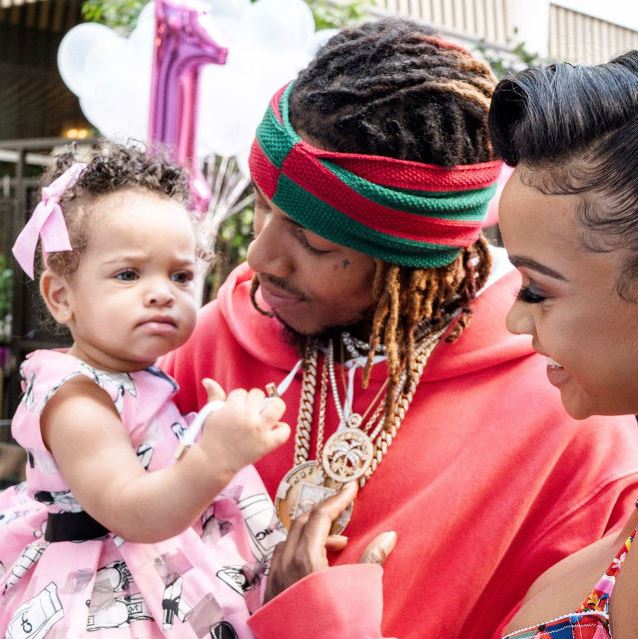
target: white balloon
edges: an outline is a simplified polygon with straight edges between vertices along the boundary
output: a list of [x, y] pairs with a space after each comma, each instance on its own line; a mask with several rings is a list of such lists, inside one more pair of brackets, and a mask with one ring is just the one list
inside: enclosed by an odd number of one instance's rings
[[210, 66], [202, 70], [201, 78], [199, 114], [199, 150], [205, 154], [211, 152], [227, 156], [233, 156], [242, 149], [250, 145], [257, 125], [262, 115], [260, 96], [255, 92], [256, 86], [254, 82], [246, 82], [245, 76], [239, 76], [231, 70], [220, 67]]
[[250, 178], [249, 157], [250, 151], [250, 147], [248, 147], [240, 151], [235, 155], [235, 159], [239, 170], [241, 174], [245, 177]]
[[[247, 171], [247, 156], [255, 131], [273, 93], [290, 80], [305, 66], [316, 49], [329, 36], [327, 32], [314, 33], [314, 21], [308, 5], [302, 0], [201, 0], [200, 5], [211, 11], [199, 20], [218, 43], [230, 49], [226, 65], [207, 65], [201, 69], [197, 151], [202, 154], [215, 153], [228, 156], [238, 155], [242, 170]], [[72, 29], [63, 40], [58, 53], [58, 63], [63, 80], [80, 98], [80, 105], [88, 120], [108, 137], [146, 139], [147, 133], [155, 27], [154, 2], [149, 2], [141, 13], [136, 27], [128, 38], [123, 38], [103, 25], [86, 23]]]
[[144, 7], [140, 13], [139, 12], [137, 23], [135, 28], [137, 28], [141, 25], [145, 24], [149, 22], [154, 22], [155, 18], [155, 0], [150, 0]]
[[244, 20], [246, 11], [250, 8], [251, 4], [250, 0], [205, 0], [210, 7], [210, 14], [211, 18], [227, 36], [230, 42], [234, 41], [237, 34], [242, 28], [242, 24]]
[[58, 49], [57, 61], [60, 74], [67, 87], [76, 95], [81, 96], [85, 91], [87, 80], [90, 80], [93, 70], [86, 63], [88, 54], [96, 44], [109, 41], [115, 41], [119, 38], [115, 32], [103, 25], [95, 23], [83, 23], [72, 28], [63, 38]]
[[314, 18], [308, 5], [302, 0], [257, 0], [247, 13], [246, 22], [246, 31], [249, 35], [250, 40], [267, 50], [275, 51], [281, 49], [305, 49], [314, 32]]
[[251, 5], [251, 0], [204, 0], [210, 7], [211, 15], [215, 17], [226, 17], [237, 21], [241, 20], [245, 12]]
[[260, 55], [257, 77], [257, 83], [260, 88], [260, 92], [269, 99], [275, 91], [295, 78], [299, 71], [306, 66], [310, 58], [306, 50], [298, 50], [290, 49], [284, 52], [262, 51]]
[[110, 137], [114, 135], [131, 137], [137, 139], [145, 139], [147, 134], [148, 110], [150, 87], [150, 66], [147, 59], [138, 53], [137, 48], [124, 39], [116, 35], [115, 39], [104, 39], [96, 44], [89, 52], [86, 59], [87, 67], [92, 70], [91, 80], [87, 79], [87, 88], [80, 100], [82, 110], [91, 123], [98, 128], [103, 135]]
[[137, 23], [134, 29], [129, 36], [129, 42], [137, 44], [143, 44], [152, 48], [155, 28], [155, 2], [149, 2], [144, 8], [139, 15]]
[[204, 14], [197, 19], [200, 25], [218, 45], [228, 48], [229, 44], [229, 39], [227, 35], [220, 27], [217, 21], [209, 14]]
[[331, 38], [340, 31], [337, 29], [322, 29], [315, 32], [310, 42], [309, 52], [311, 57], [315, 55], [320, 48]]

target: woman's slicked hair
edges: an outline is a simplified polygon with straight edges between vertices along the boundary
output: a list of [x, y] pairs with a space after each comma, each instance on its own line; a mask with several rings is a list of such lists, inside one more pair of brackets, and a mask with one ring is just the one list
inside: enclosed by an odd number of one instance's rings
[[618, 282], [618, 293], [625, 298], [634, 298], [638, 276], [638, 51], [634, 50], [617, 57], [607, 63], [594, 66], [576, 66], [565, 63], [526, 70], [499, 82], [494, 93], [489, 116], [490, 133], [496, 154], [512, 167], [521, 163], [533, 170], [533, 187], [544, 193], [581, 195], [581, 200], [576, 212], [584, 246], [595, 251], [627, 250], [629, 254]]

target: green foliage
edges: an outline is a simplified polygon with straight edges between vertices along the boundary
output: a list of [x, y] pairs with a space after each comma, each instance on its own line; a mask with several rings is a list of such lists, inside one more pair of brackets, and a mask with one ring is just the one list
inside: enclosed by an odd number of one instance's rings
[[315, 25], [317, 30], [331, 28], [339, 28], [362, 20], [369, 17], [369, 9], [370, 5], [375, 4], [375, 0], [306, 0], [312, 10], [315, 20]]
[[533, 53], [527, 50], [524, 42], [518, 42], [511, 50], [507, 51], [490, 47], [485, 41], [481, 41], [475, 48], [478, 53], [489, 63], [497, 78], [501, 79], [509, 73], [513, 73], [526, 68], [539, 65], [543, 61], [537, 53]]
[[84, 0], [82, 7], [82, 13], [85, 20], [104, 24], [123, 33], [130, 33], [134, 28], [137, 22], [140, 12], [147, 3], [147, 0]]
[[[124, 33], [130, 33], [135, 26], [140, 12], [148, 0], [84, 0], [82, 7], [82, 14], [86, 21], [98, 22]], [[315, 18], [316, 29], [338, 28], [366, 18], [368, 14], [368, 7], [377, 0], [305, 0], [310, 7]]]
[[209, 292], [208, 297], [212, 300], [216, 295], [218, 289], [232, 269], [245, 260], [249, 242], [252, 237], [253, 208], [250, 206], [227, 218], [222, 224], [217, 235], [215, 243], [215, 261], [213, 269], [208, 279]]

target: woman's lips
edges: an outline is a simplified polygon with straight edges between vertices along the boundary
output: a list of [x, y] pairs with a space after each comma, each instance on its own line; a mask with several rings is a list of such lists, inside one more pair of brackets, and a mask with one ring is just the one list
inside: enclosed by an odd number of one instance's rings
[[550, 357], [547, 357], [547, 376], [550, 383], [555, 386], [559, 386], [565, 382], [570, 376], [569, 374], [560, 364]]

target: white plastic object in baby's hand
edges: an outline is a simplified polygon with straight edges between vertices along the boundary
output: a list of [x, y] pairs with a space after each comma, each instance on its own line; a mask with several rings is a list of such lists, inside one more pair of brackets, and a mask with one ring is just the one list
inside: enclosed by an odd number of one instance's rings
[[[175, 454], [175, 459], [180, 459], [186, 449], [194, 444], [208, 416], [224, 406], [225, 400], [216, 399], [205, 404], [196, 415], [191, 424], [182, 437]], [[264, 410], [273, 397], [279, 396], [276, 388], [274, 389], [269, 389], [270, 397], [264, 398], [263, 403], [262, 410]]]
[[186, 449], [193, 445], [202, 428], [205, 421], [209, 415], [223, 407], [226, 401], [217, 399], [205, 404], [196, 415], [191, 424], [182, 437], [179, 445], [175, 454], [175, 459], [180, 459]]

